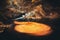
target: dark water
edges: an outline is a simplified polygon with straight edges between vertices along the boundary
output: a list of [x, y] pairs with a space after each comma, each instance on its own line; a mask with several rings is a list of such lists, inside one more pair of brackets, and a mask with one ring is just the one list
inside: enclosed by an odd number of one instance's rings
[[[50, 25], [54, 31], [53, 32], [53, 33], [47, 36], [41, 37], [32, 36], [25, 34], [19, 33], [13, 30], [14, 27], [12, 27], [9, 29], [5, 29], [5, 32], [1, 33], [0, 34], [0, 40], [60, 40], [60, 18], [52, 20], [50, 20], [50, 21], [46, 19], [47, 20], [41, 20], [37, 22], [41, 23], [39, 22], [44, 23]], [[55, 0], [50, 1], [52, 0], [48, 1], [43, 0], [43, 4], [45, 4], [47, 1], [48, 3], [47, 4], [49, 4], [53, 6], [53, 8], [59, 7], [60, 8], [60, 1], [59, 0], [55, 1], [57, 0], [53, 1]], [[5, 9], [5, 7], [7, 3], [5, 3], [6, 0], [0, 0], [0, 10], [1, 10]], [[8, 20], [3, 19], [0, 19], [0, 21], [4, 22], [3, 21], [5, 22], [8, 23], [10, 22], [9, 19], [8, 22], [6, 22]], [[4, 16], [0, 17], [0, 18], [4, 18], [2, 17]], [[3, 1], [4, 1], [5, 2], [3, 2]], [[6, 10], [4, 10], [4, 11], [5, 11]], [[1, 15], [0, 14], [0, 16], [1, 16]], [[59, 9], [59, 10], [60, 10], [60, 9]]]
[[0, 36], [0, 40], [60, 40], [60, 17], [59, 19], [49, 20], [51, 21], [47, 20], [43, 21], [45, 20], [43, 20], [39, 22], [44, 23], [50, 25], [54, 31], [53, 32], [52, 34], [45, 36], [41, 37], [31, 36], [26, 34], [20, 33], [19, 33], [13, 30], [14, 27], [9, 28], [11, 29], [6, 29], [5, 32], [1, 33]]

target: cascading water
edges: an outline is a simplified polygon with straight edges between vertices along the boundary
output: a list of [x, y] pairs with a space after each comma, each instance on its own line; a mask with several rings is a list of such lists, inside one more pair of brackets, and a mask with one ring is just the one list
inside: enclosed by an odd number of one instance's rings
[[[39, 15], [40, 12], [38, 13], [38, 9], [35, 10], [36, 6], [34, 5], [34, 3], [33, 4], [34, 0], [26, 1], [26, 0], [9, 0], [9, 6], [8, 6], [11, 11], [14, 11], [15, 13], [20, 13], [21, 14], [22, 13], [22, 14], [25, 13], [25, 15], [22, 15], [23, 18], [27, 17], [26, 18], [32, 18], [32, 19], [36, 19], [32, 16], [35, 15], [35, 17], [37, 17], [37, 15]], [[41, 14], [40, 15], [44, 16], [45, 14], [43, 12], [41, 12]], [[41, 0], [36, 1], [35, 3]], [[43, 10], [40, 10], [40, 11], [43, 11]], [[19, 18], [21, 18], [20, 16]], [[37, 5], [40, 6], [40, 5]], [[36, 15], [36, 14], [38, 14]], [[28, 3], [28, 4], [27, 3]], [[24, 17], [23, 16], [24, 16]], [[31, 16], [31, 17], [30, 16]], [[41, 17], [40, 18], [41, 18]]]

